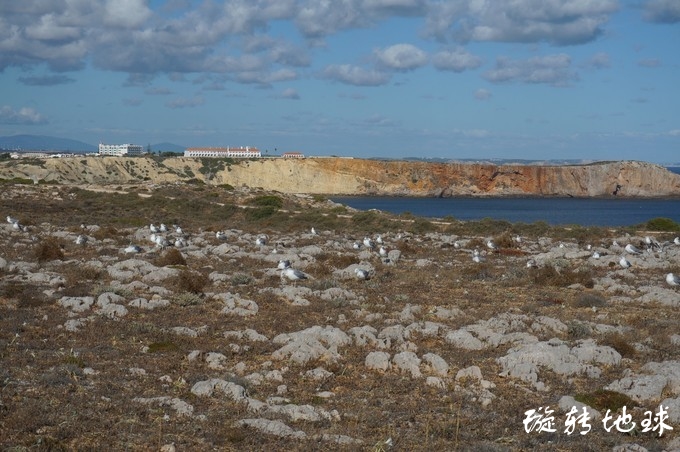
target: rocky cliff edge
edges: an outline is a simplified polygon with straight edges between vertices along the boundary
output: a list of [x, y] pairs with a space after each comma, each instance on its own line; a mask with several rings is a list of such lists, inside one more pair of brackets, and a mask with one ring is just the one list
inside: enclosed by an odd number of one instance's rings
[[213, 185], [249, 186], [289, 193], [348, 195], [423, 196], [559, 196], [592, 197], [602, 196], [643, 197], [680, 196], [680, 176], [658, 165], [635, 161], [602, 162], [584, 165], [544, 166], [501, 165], [462, 163], [436, 163], [405, 161], [388, 161], [342, 158], [310, 158], [298, 160], [275, 159], [233, 160], [174, 158], [73, 157], [38, 160], [19, 159], [0, 162], [0, 179], [6, 181], [26, 179], [39, 183], [117, 185], [144, 183], [170, 183], [196, 181]]

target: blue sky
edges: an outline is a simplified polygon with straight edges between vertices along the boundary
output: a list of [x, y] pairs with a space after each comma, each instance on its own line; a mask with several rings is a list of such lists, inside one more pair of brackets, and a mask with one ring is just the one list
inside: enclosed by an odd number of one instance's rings
[[331, 0], [153, 0], [26, 0], [0, 2], [0, 136], [19, 134], [51, 135], [93, 143], [147, 143], [170, 142], [185, 146], [255, 146], [271, 154], [299, 150], [306, 154], [366, 157], [399, 157], [639, 160], [666, 163], [680, 160], [680, 0]]

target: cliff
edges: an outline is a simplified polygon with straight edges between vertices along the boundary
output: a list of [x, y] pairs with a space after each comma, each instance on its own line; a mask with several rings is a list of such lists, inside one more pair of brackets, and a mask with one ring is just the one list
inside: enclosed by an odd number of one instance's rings
[[150, 158], [76, 157], [44, 160], [12, 160], [0, 162], [0, 179], [7, 181], [17, 178], [49, 183], [76, 184], [119, 185], [141, 183], [171, 183], [197, 180], [208, 184], [257, 187], [289, 193], [352, 195], [457, 196], [519, 196], [526, 195], [586, 197], [619, 195], [625, 197], [680, 196], [680, 176], [654, 164], [632, 161], [605, 162], [585, 165], [553, 166], [532, 166], [453, 163], [435, 163], [404, 161], [385, 161], [341, 158], [311, 158], [299, 160], [263, 159], [246, 161], [184, 158]]

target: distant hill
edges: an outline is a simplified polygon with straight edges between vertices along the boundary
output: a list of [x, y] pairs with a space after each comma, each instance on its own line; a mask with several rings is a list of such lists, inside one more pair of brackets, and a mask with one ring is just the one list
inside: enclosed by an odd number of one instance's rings
[[98, 146], [75, 140], [68, 139], [50, 136], [34, 135], [15, 135], [11, 136], [0, 137], [0, 149], [8, 151], [22, 150], [23, 151], [54, 151], [87, 152], [97, 152]]

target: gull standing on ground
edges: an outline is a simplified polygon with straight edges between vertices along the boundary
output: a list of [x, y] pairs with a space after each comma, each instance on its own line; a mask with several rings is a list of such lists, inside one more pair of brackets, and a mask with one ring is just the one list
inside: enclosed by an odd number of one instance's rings
[[8, 223], [13, 224], [15, 224], [19, 222], [19, 220], [8, 215], [6, 218]]
[[79, 235], [78, 235], [75, 241], [76, 244], [79, 245], [84, 245], [86, 244], [88, 240], [87, 236], [81, 234]]
[[363, 240], [363, 242], [364, 246], [370, 249], [373, 249], [375, 246], [374, 242], [369, 237], [365, 237]]
[[619, 264], [624, 268], [629, 268], [631, 267], [631, 263], [623, 256], [622, 256], [619, 261]]
[[265, 246], [267, 243], [267, 236], [265, 235], [259, 235], [256, 240], [255, 243], [256, 245], [261, 246]]
[[674, 286], [676, 286], [680, 285], [680, 277], [677, 276], [672, 273], [668, 273], [666, 276], [666, 281], [669, 285]]
[[388, 254], [387, 250], [382, 246], [380, 246], [379, 251], [379, 255], [382, 257], [386, 257]]
[[149, 227], [149, 228], [152, 233], [156, 233], [159, 232], [158, 226], [157, 228], [152, 222]]
[[645, 236], [645, 242], [647, 245], [649, 249], [653, 249], [662, 250], [661, 246], [658, 241], [657, 241], [653, 238], [649, 236]]
[[497, 247], [493, 240], [489, 239], [486, 244], [488, 248], [495, 251], [496, 249], [497, 251]]
[[629, 252], [627, 253], [638, 255], [642, 253], [638, 248], [631, 244], [627, 244], [625, 247], [625, 251]]
[[357, 267], [354, 269], [357, 278], [363, 280], [368, 280], [369, 278], [369, 273], [367, 270]]
[[215, 234], [216, 238], [219, 240], [226, 240], [226, 233], [223, 231], [217, 231]]
[[281, 273], [281, 279], [287, 278], [295, 283], [300, 280], [304, 280], [308, 279], [308, 275], [303, 272], [299, 270], [295, 269], [289, 267], [282, 270]]
[[173, 225], [174, 230], [175, 228], [175, 233], [181, 235], [184, 233], [181, 227], [177, 225]]
[[535, 260], [533, 259], [529, 259], [526, 264], [527, 268], [538, 268], [538, 266]]
[[168, 232], [168, 230], [167, 226], [163, 223], [161, 223], [159, 227], [159, 232]]
[[600, 253], [597, 251], [595, 251], [594, 253], [593, 251], [592, 258], [597, 259], [601, 258], [600, 257]]
[[382, 238], [380, 234], [378, 234], [375, 240], [377, 244], [382, 244], [384, 243]]
[[142, 252], [142, 248], [136, 245], [130, 245], [124, 249], [123, 252], [126, 254], [136, 254]]
[[358, 250], [361, 248], [361, 243], [357, 241], [356, 240], [353, 244], [353, 249]]
[[317, 232], [313, 226], [311, 229], [311, 234], [313, 235], [317, 235]]
[[290, 268], [291, 264], [289, 260], [279, 260], [277, 267], [278, 269], [283, 270], [289, 268]]

